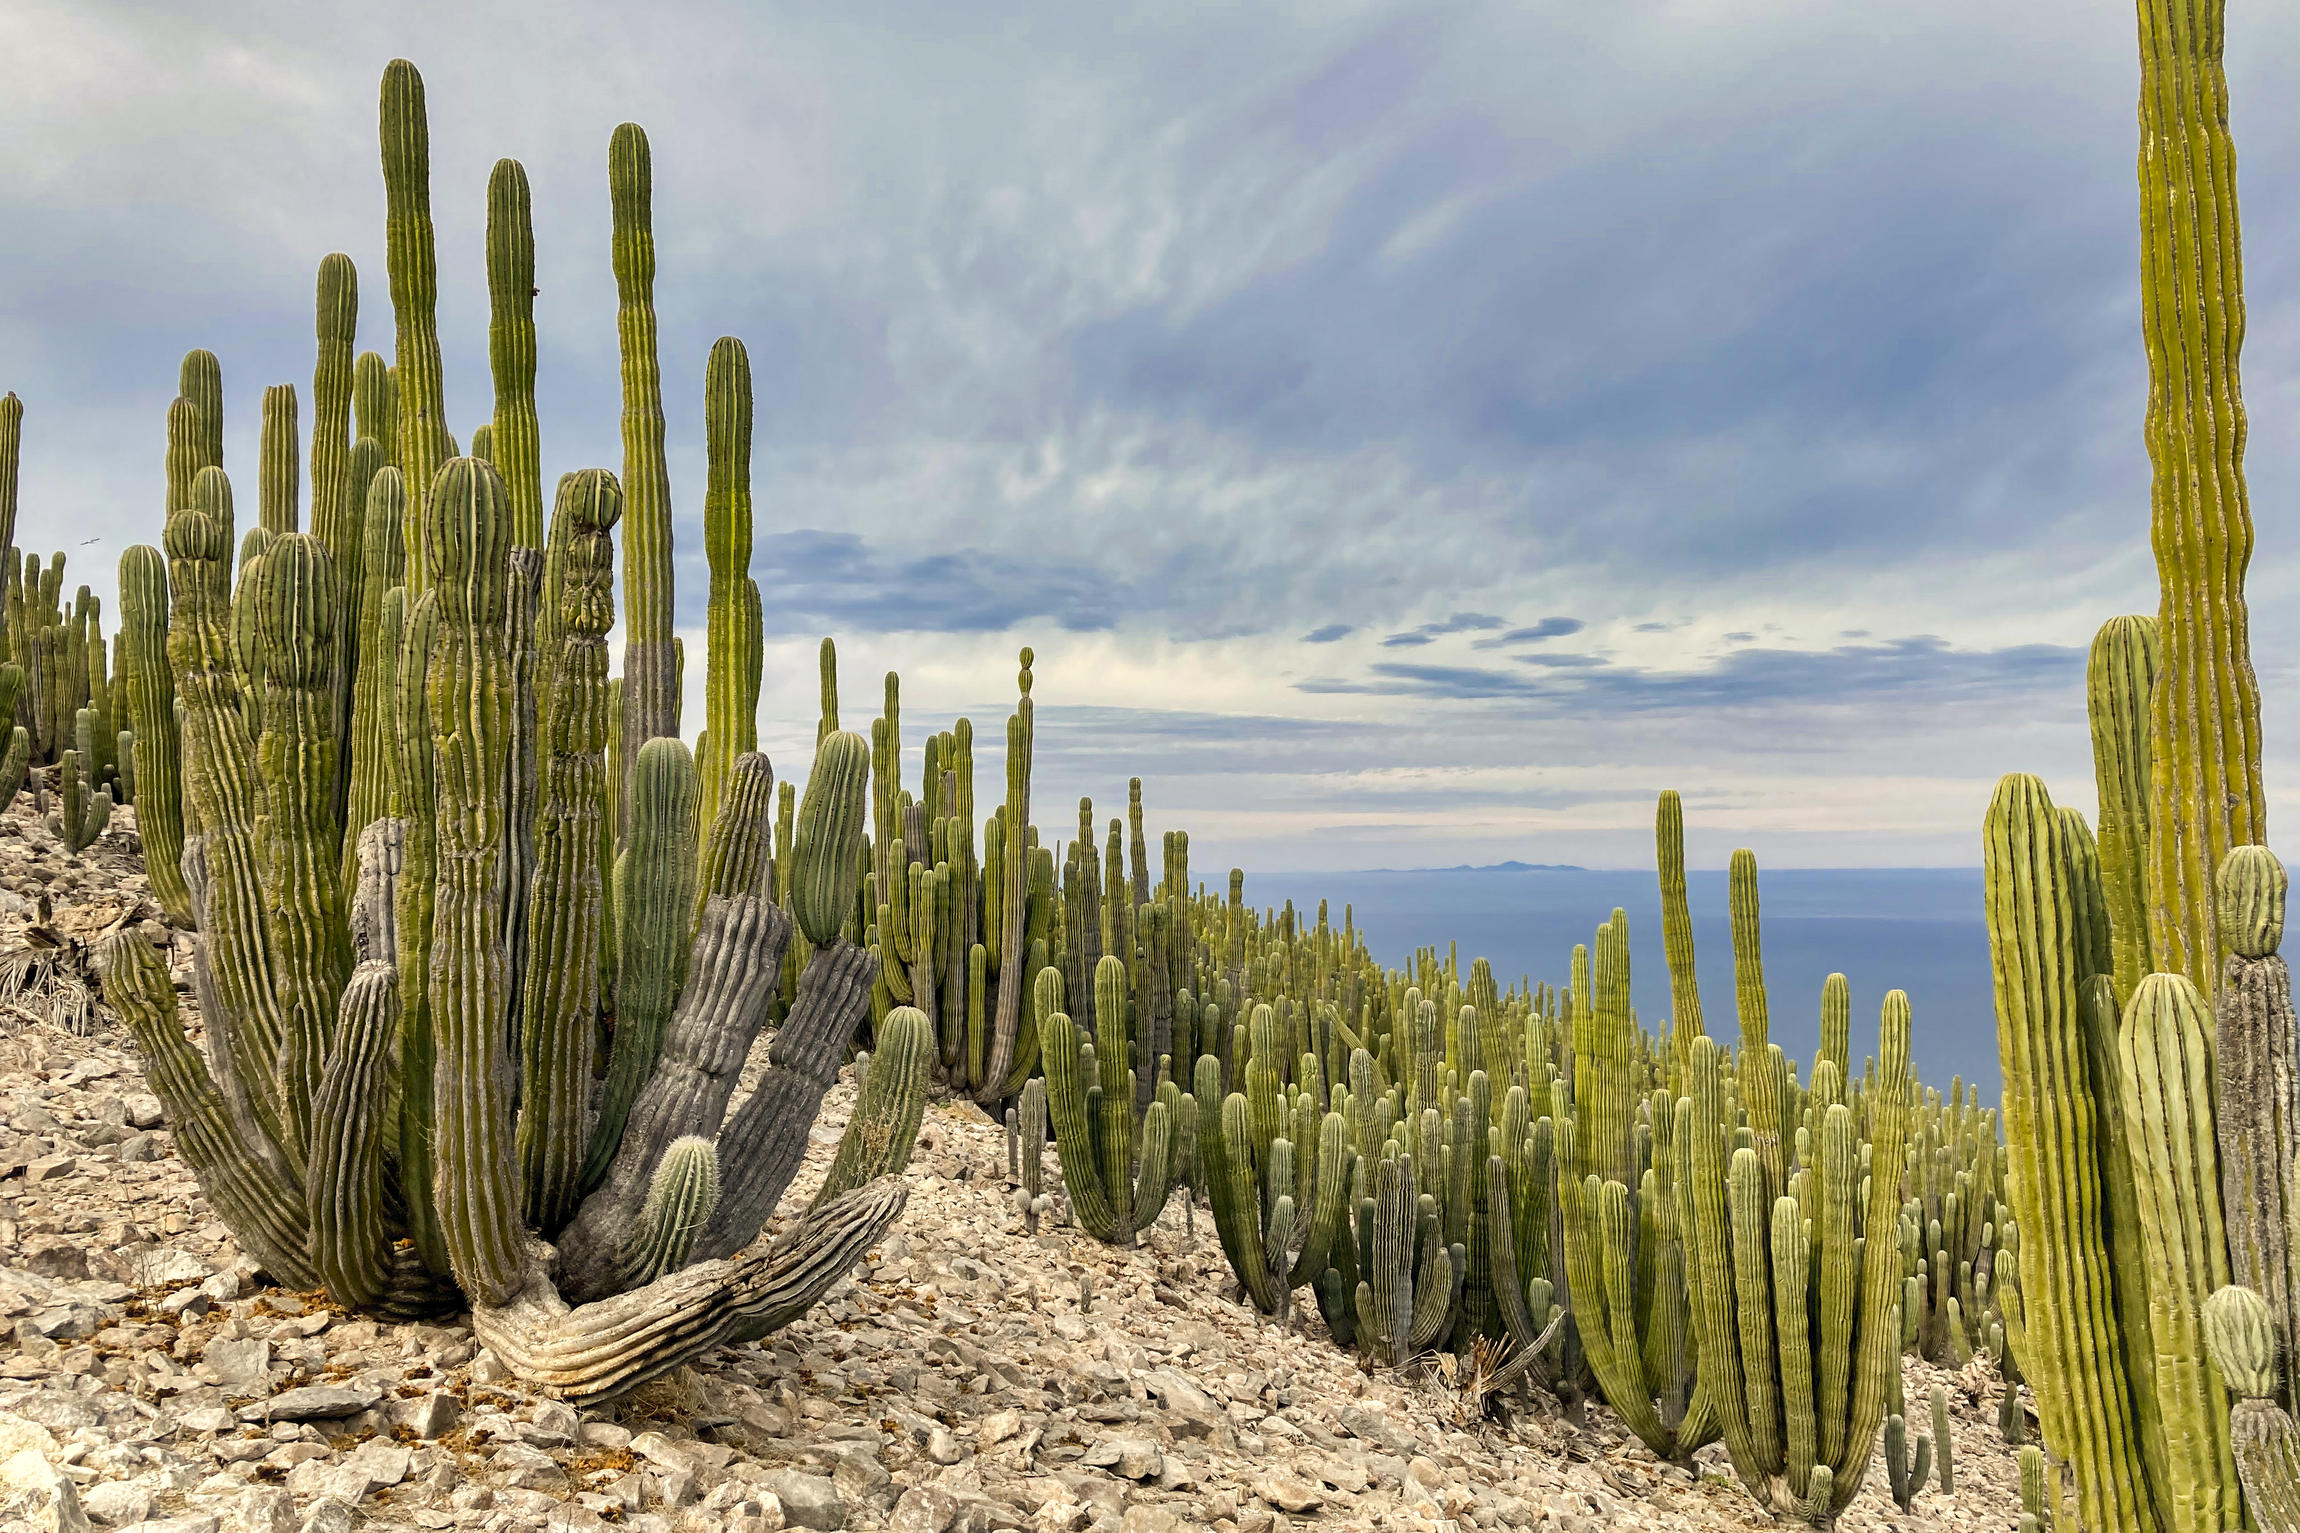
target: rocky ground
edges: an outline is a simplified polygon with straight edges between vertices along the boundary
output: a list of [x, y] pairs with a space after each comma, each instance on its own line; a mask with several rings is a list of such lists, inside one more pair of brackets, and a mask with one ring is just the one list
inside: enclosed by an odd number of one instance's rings
[[[732, 1350], [605, 1410], [578, 1412], [512, 1381], [463, 1325], [379, 1325], [309, 1294], [263, 1287], [175, 1154], [125, 1032], [76, 992], [78, 945], [123, 922], [171, 948], [180, 973], [189, 949], [154, 919], [128, 814], [81, 860], [68, 857], [21, 800], [0, 821], [0, 952], [35, 955], [0, 965], [0, 1410], [0, 1527], [189, 1533], [626, 1527], [645, 1530], [809, 1528], [1264, 1533], [1290, 1528], [1744, 1529], [1767, 1525], [1711, 1448], [1697, 1477], [1661, 1465], [1600, 1408], [1576, 1431], [1542, 1395], [1475, 1422], [1442, 1380], [1366, 1372], [1319, 1333], [1286, 1336], [1239, 1304], [1204, 1212], [1191, 1232], [1177, 1203], [1139, 1249], [1116, 1252], [1057, 1225], [1028, 1237], [1009, 1205], [1003, 1130], [970, 1105], [930, 1108], [899, 1229], [815, 1312], [768, 1341]], [[1892, 1507], [1880, 1458], [1841, 1528], [2014, 1527], [2017, 1466], [1994, 1429], [1996, 1381], [1981, 1367], [1945, 1376], [1912, 1361], [1906, 1388], [1919, 1413], [1933, 1378], [1945, 1377], [1954, 1403], [1956, 1494], [1928, 1489], [1909, 1514]], [[827, 1161], [854, 1095], [848, 1082], [831, 1095], [793, 1205]]]

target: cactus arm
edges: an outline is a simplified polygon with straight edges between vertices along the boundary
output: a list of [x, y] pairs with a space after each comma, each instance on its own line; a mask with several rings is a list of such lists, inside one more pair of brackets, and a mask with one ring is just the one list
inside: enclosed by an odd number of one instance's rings
[[1672, 1037], [1680, 1064], [1691, 1039], [1703, 1034], [1703, 1018], [1699, 999], [1692, 926], [1686, 882], [1682, 803], [1675, 790], [1666, 790], [1660, 795], [1656, 817], [1657, 863], [1662, 904], [1665, 954], [1669, 972], [1672, 1009]]
[[439, 601], [428, 591], [405, 612], [397, 669], [389, 674], [390, 745], [397, 758], [389, 803], [403, 824], [402, 877], [397, 885], [395, 923], [399, 939], [402, 1013], [400, 1035], [400, 1173], [406, 1197], [410, 1233], [428, 1268], [438, 1275], [450, 1272], [449, 1253], [433, 1188], [438, 1136], [435, 1106], [436, 1041], [429, 984], [436, 908], [436, 777], [426, 682], [439, 631]]
[[934, 1056], [933, 1028], [916, 1008], [896, 1008], [881, 1026], [868, 1076], [820, 1191], [809, 1207], [819, 1207], [881, 1177], [898, 1176], [908, 1164], [923, 1116]]
[[727, 1345], [769, 1334], [804, 1313], [876, 1243], [900, 1215], [906, 1196], [899, 1180], [884, 1179], [810, 1212], [777, 1240], [730, 1259], [703, 1259], [642, 1288], [570, 1309], [550, 1283], [540, 1251], [531, 1253], [523, 1285], [506, 1304], [474, 1306], [473, 1323], [476, 1337], [521, 1377], [581, 1407], [602, 1403]]
[[2151, 540], [2159, 576], [2160, 673], [2150, 704], [2150, 943], [2155, 964], [2209, 991], [2219, 978], [2220, 955], [2212, 911], [2212, 879], [2230, 847], [2266, 842], [2259, 690], [2251, 658], [2243, 578], [2252, 552], [2253, 532], [2242, 462], [2247, 429], [2238, 371], [2245, 325], [2235, 167], [2222, 54], [2224, 0], [2145, 0], [2139, 6], [2142, 325], [2150, 375], [2144, 434], [2151, 463]]
[[[172, 924], [189, 927], [194, 915], [190, 892], [180, 867], [184, 837], [179, 746], [174, 684], [166, 652], [169, 608], [166, 563], [158, 550], [140, 545], [123, 553], [119, 570], [122, 670], [127, 716], [134, 743], [135, 775], [145, 790], [136, 802], [138, 832], [144, 842], [146, 870], [155, 896]], [[14, 717], [13, 703], [0, 716], [0, 723]]]
[[654, 1171], [645, 1200], [622, 1251], [624, 1283], [626, 1288], [648, 1283], [683, 1266], [696, 1237], [716, 1209], [719, 1193], [716, 1150], [711, 1141], [698, 1137], [683, 1137], [670, 1143]]
[[186, 788], [203, 831], [202, 852], [206, 876], [199, 921], [221, 1005], [204, 1021], [222, 1033], [263, 1134], [285, 1151], [290, 1167], [300, 1175], [303, 1139], [272, 1077], [288, 1029], [280, 1011], [272, 948], [264, 928], [265, 899], [256, 830], [260, 792], [253, 745], [238, 705], [239, 687], [221, 617], [214, 569], [229, 547], [224, 532], [212, 517], [196, 510], [179, 513], [166, 530], [175, 602], [168, 647], [176, 682]]
[[1115, 1238], [1117, 1222], [1103, 1179], [1105, 1169], [1097, 1148], [1098, 1133], [1090, 1093], [1099, 1087], [1093, 1067], [1097, 1051], [1083, 1042], [1078, 1028], [1066, 1014], [1056, 1012], [1040, 1021], [1040, 1034], [1049, 1113], [1073, 1220], [1092, 1237], [1105, 1242]]
[[533, 880], [527, 891], [530, 969], [521, 990], [522, 1109], [515, 1137], [527, 1222], [549, 1240], [575, 1211], [589, 1138], [587, 1121], [599, 996], [598, 951], [603, 894], [599, 836], [605, 796], [606, 692], [605, 630], [612, 619], [612, 528], [620, 512], [620, 494], [611, 474], [590, 469], [563, 479], [555, 515], [564, 558], [558, 587], [560, 648], [554, 661], [536, 668], [551, 679], [552, 695], [541, 711], [544, 734]]
[[706, 673], [707, 746], [703, 749], [702, 781], [705, 818], [713, 817], [736, 757], [756, 749], [756, 705], [749, 688], [758, 668], [758, 634], [747, 623], [748, 567], [752, 550], [750, 479], [752, 388], [748, 356], [739, 340], [723, 336], [714, 344], [706, 366], [705, 411], [708, 474], [704, 518], [709, 577]]
[[2157, 623], [2151, 616], [2114, 617], [2096, 633], [2087, 660], [2087, 695], [2099, 813], [2097, 829], [2102, 882], [2111, 919], [2115, 985], [2120, 1004], [2155, 966], [2150, 941], [2148, 882], [2150, 863], [2150, 701], [2158, 666]]
[[2209, 1295], [2228, 1284], [2227, 1246], [2221, 1218], [2219, 1173], [2211, 1117], [2211, 1083], [2203, 1001], [2183, 974], [2154, 974], [2144, 977], [2126, 1009], [2119, 1035], [2120, 1078], [2144, 1248], [2155, 1376], [2166, 1441], [2167, 1493], [2172, 1512], [2166, 1532], [2206, 1533], [2223, 1525], [2225, 1489], [2234, 1483], [2225, 1396], [2203, 1353], [2203, 1311]]
[[722, 1191], [720, 1207], [695, 1248], [699, 1260], [725, 1256], [751, 1243], [778, 1202], [804, 1156], [809, 1128], [868, 1007], [872, 961], [868, 950], [841, 940], [818, 948], [801, 976], [797, 995], [770, 1048], [768, 1071], [718, 1135]]
[[317, 1282], [301, 1213], [304, 1198], [271, 1158], [255, 1153], [235, 1126], [221, 1093], [178, 1022], [175, 993], [164, 963], [138, 935], [123, 931], [107, 939], [100, 953], [106, 999], [129, 1026], [146, 1061], [147, 1079], [161, 1100], [181, 1151], [211, 1200], [249, 1252], [279, 1279], [300, 1288]]
[[296, 395], [292, 384], [268, 385], [263, 394], [259, 444], [259, 525], [274, 538], [298, 531], [301, 470]]
[[617, 1027], [607, 1080], [583, 1173], [586, 1186], [596, 1186], [615, 1155], [631, 1105], [654, 1069], [663, 1033], [685, 980], [699, 867], [697, 816], [699, 789], [693, 756], [680, 740], [656, 737], [641, 746], [628, 839], [618, 863], [621, 948], [617, 968]]
[[435, 792], [435, 895], [428, 997], [434, 1034], [434, 1197], [455, 1279], [475, 1304], [501, 1303], [523, 1281], [524, 1235], [511, 1137], [506, 1026], [508, 979], [502, 927], [501, 881], [508, 828], [503, 786], [510, 737], [511, 689], [505, 642], [509, 546], [506, 494], [499, 473], [478, 459], [458, 458], [443, 466], [426, 500], [423, 552], [437, 604], [437, 629], [424, 686], [430, 720]]
[[[410, 605], [410, 595], [402, 588], [406, 566], [405, 521], [407, 508], [404, 482], [397, 469], [383, 468], [372, 476], [363, 497], [359, 588], [350, 597], [357, 605], [348, 737], [345, 742], [348, 772], [344, 814], [344, 853], [338, 887], [350, 887], [355, 879], [358, 837], [367, 824], [393, 810], [395, 767], [402, 744], [395, 716], [401, 646]], [[372, 455], [374, 440], [364, 437], [358, 447], [363, 458]]]
[[2127, 1531], [2153, 1526], [2139, 1423], [2123, 1363], [2125, 1345], [2146, 1346], [2145, 1336], [2126, 1337], [2118, 1312], [2097, 1157], [2097, 1124], [2118, 1105], [2092, 1088], [2081, 1019], [2075, 912], [2069, 889], [2067, 834], [2040, 780], [2016, 773], [2001, 780], [1984, 823], [1984, 867], [2005, 1101], [2009, 1202], [2021, 1230], [2021, 1367], [2034, 1384], [2047, 1444], [2073, 1470], [2081, 1514], [2088, 1526]]
[[[387, 204], [387, 261], [396, 328], [396, 354], [390, 411], [397, 431], [391, 457], [409, 486], [406, 541], [411, 550], [419, 545], [425, 506], [440, 468], [451, 457], [445, 420], [436, 311], [436, 261], [430, 203], [428, 130], [423, 82], [414, 65], [401, 58], [387, 65], [381, 88], [379, 128]], [[411, 597], [426, 590], [432, 574], [425, 559], [413, 558], [408, 572]]]
[[622, 371], [625, 516], [623, 523], [625, 649], [624, 658], [623, 762], [626, 775], [636, 774], [640, 746], [649, 739], [679, 734], [679, 705], [673, 648], [671, 496], [664, 447], [664, 428], [653, 294], [655, 255], [651, 221], [651, 156], [646, 134], [634, 123], [615, 129], [608, 154], [613, 227], [612, 263], [619, 296], [618, 321]]
[[528, 177], [519, 162], [505, 158], [494, 165], [488, 184], [486, 246], [490, 304], [489, 355], [495, 396], [490, 435], [491, 457], [503, 475], [510, 498], [511, 538], [515, 548], [541, 549], [544, 533], [538, 420], [534, 392], [536, 360], [534, 245]]
[[[588, 1197], [560, 1240], [562, 1283], [570, 1293], [589, 1295], [612, 1291], [622, 1274], [607, 1264], [639, 1208], [651, 1175], [673, 1139], [718, 1134], [744, 1061], [766, 1016], [768, 1001], [792, 927], [788, 915], [755, 893], [707, 900], [690, 961], [688, 982], [665, 1034], [657, 1067], [634, 1103], [614, 1159], [599, 1189]], [[776, 1101], [799, 1080], [787, 1069], [771, 1073], [759, 1088]], [[790, 1111], [802, 1111], [806, 1103], [794, 1096]]]

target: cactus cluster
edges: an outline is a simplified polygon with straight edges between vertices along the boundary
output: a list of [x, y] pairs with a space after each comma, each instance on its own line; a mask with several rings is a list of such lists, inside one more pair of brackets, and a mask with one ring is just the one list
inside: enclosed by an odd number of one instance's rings
[[[45, 561], [14, 546], [21, 468], [23, 405], [11, 392], [0, 399], [0, 807], [5, 807], [30, 782], [50, 831], [75, 855], [87, 848], [107, 829], [114, 805], [131, 801], [136, 781], [133, 711], [115, 708], [113, 677], [128, 670], [126, 633], [118, 661], [102, 632], [100, 602], [85, 584], [67, 598], [64, 587], [66, 559], [60, 551]], [[56, 799], [54, 809], [44, 807], [52, 781]]]
[[[403, 60], [385, 71], [380, 112], [397, 363], [356, 351], [357, 275], [341, 254], [319, 267], [311, 451], [303, 456], [293, 387], [264, 391], [256, 525], [237, 528], [222, 453], [222, 364], [204, 350], [186, 358], [169, 416], [165, 537], [122, 557], [118, 731], [93, 598], [62, 601], [62, 562], [10, 559], [0, 696], [25, 765], [59, 764], [58, 834], [78, 847], [134, 789], [156, 894], [193, 943], [205, 1048], [188, 1041], [167, 967], [140, 937], [115, 935], [101, 951], [107, 997], [130, 1024], [187, 1159], [247, 1250], [283, 1281], [391, 1315], [470, 1305], [484, 1342], [521, 1375], [579, 1401], [609, 1397], [728, 1341], [764, 1334], [801, 1314], [901, 1213], [901, 1180], [938, 1058], [935, 1025], [920, 1008], [871, 1006], [881, 967], [860, 898], [873, 769], [868, 741], [827, 732], [797, 808], [754, 745], [761, 644], [757, 587], [747, 579], [749, 380], [738, 343], [724, 341], [711, 362], [714, 709], [699, 754], [677, 738], [668, 487], [654, 368], [643, 135], [619, 129], [609, 157], [635, 428], [624, 477], [599, 468], [565, 474], [545, 525], [533, 393], [532, 240], [525, 173], [502, 161], [488, 192], [495, 410], [465, 458], [443, 427], [422, 81]], [[772, 1241], [755, 1243], [801, 1163], [819, 1104], [868, 1028], [857, 1107], [822, 1190]], [[639, 643], [627, 651], [628, 707], [607, 668], [618, 524]], [[738, 1101], [738, 1072], [768, 1029], [766, 1074]], [[0, 411], [11, 513], [20, 410]]]

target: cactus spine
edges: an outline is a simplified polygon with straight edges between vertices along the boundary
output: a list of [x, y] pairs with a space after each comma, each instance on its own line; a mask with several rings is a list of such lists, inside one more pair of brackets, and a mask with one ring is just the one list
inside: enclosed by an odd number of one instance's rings
[[2144, 436], [2151, 461], [2151, 539], [2160, 581], [2160, 669], [2150, 711], [2150, 944], [2156, 963], [2209, 991], [2219, 978], [2218, 934], [2211, 913], [2212, 879], [2230, 847], [2266, 842], [2258, 686], [2251, 661], [2243, 581], [2253, 544], [2242, 461], [2247, 427], [2238, 370], [2245, 325], [2234, 158], [2223, 64], [2224, 0], [2143, 0], [2139, 7], [2142, 318], [2150, 375]]

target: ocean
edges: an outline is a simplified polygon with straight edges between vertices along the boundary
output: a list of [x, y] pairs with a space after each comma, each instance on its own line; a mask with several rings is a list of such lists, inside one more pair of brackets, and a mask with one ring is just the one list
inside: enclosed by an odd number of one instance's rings
[[[1875, 1051], [1878, 1010], [1889, 989], [1905, 990], [1912, 1006], [1912, 1062], [1921, 1081], [1944, 1091], [1959, 1074], [1993, 1106], [2001, 1093], [1981, 869], [1780, 869], [1761, 872], [1760, 892], [1770, 1036], [1797, 1062], [1803, 1080], [1818, 1043], [1820, 994], [1828, 973], [1843, 972], [1851, 985], [1853, 1065]], [[1500, 867], [1495, 869], [1248, 874], [1245, 895], [1259, 907], [1290, 899], [1313, 921], [1321, 897], [1338, 925], [1347, 902], [1378, 961], [1401, 966], [1419, 946], [1458, 943], [1462, 964], [1483, 955], [1503, 987], [1523, 977], [1561, 985], [1568, 979], [1571, 951], [1618, 907], [1626, 910], [1630, 929], [1632, 1000], [1645, 1027], [1658, 1032], [1670, 1012], [1669, 977], [1662, 947], [1658, 883], [1651, 872]], [[1704, 1020], [1712, 1035], [1737, 1036], [1726, 873], [1695, 871], [1687, 877]]]

